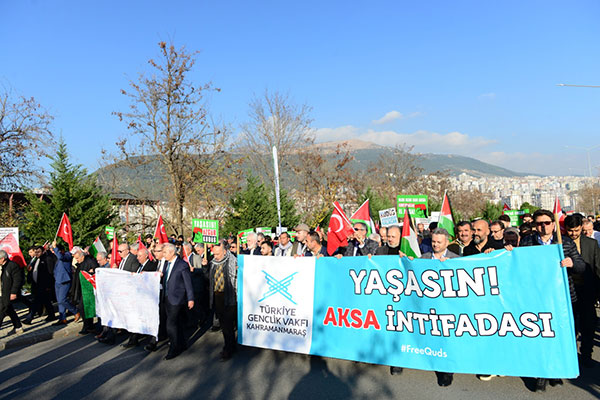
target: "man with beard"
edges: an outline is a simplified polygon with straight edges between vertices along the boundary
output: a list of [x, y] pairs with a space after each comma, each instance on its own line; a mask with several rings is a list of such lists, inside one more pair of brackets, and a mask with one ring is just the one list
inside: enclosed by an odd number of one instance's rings
[[457, 239], [448, 246], [448, 250], [460, 256], [464, 255], [463, 254], [464, 248], [468, 246], [472, 242], [473, 238], [473, 231], [471, 223], [468, 221], [460, 221], [457, 225]]
[[582, 364], [588, 368], [593, 367], [592, 355], [594, 343], [594, 333], [597, 319], [595, 305], [597, 295], [600, 272], [600, 248], [595, 240], [582, 234], [582, 227], [583, 217], [579, 214], [575, 214], [566, 216], [564, 223], [567, 235], [575, 242], [578, 251], [581, 255], [586, 263], [584, 273], [573, 273], [572, 276], [577, 296], [577, 301], [574, 305], [574, 316], [577, 330], [580, 334], [581, 340], [580, 351]]
[[401, 230], [398, 225], [394, 225], [387, 228], [387, 240], [385, 245], [377, 249], [376, 255], [400, 255], [400, 248]]
[[466, 256], [483, 253], [490, 253], [491, 251], [503, 248], [503, 245], [490, 241], [489, 238], [490, 232], [488, 223], [484, 220], [477, 220], [473, 222], [474, 234], [473, 241], [469, 245], [464, 248], [463, 252], [463, 256]]
[[[221, 326], [224, 340], [224, 347], [220, 354], [221, 361], [225, 361], [231, 358], [236, 350], [236, 342], [235, 333], [237, 301], [237, 259], [228, 251], [228, 244], [226, 240], [221, 240], [218, 245], [213, 246], [212, 252], [214, 257], [210, 262], [209, 279], [209, 285], [210, 307], [214, 309]], [[203, 265], [209, 264], [204, 259]]]

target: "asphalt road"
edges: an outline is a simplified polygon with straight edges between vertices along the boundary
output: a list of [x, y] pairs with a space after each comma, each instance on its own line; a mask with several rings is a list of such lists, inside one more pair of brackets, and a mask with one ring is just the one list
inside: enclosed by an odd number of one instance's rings
[[[201, 335], [198, 331], [193, 337], [190, 348], [175, 360], [163, 361], [167, 350], [164, 346], [154, 353], [147, 353], [141, 347], [129, 349], [97, 343], [91, 336], [59, 338], [17, 349], [0, 351], [0, 398], [45, 399], [180, 399], [195, 398], [218, 399], [442, 399], [521, 399], [538, 398], [567, 400], [600, 398], [600, 348], [596, 347], [594, 355], [595, 368], [582, 370], [578, 379], [565, 382], [562, 387], [549, 387], [544, 395], [530, 391], [531, 381], [515, 377], [499, 377], [487, 382], [480, 381], [473, 375], [456, 374], [452, 386], [445, 388], [437, 386], [434, 372], [407, 370], [400, 376], [390, 376], [388, 367], [245, 347], [229, 362], [218, 362], [218, 354], [222, 345], [221, 333], [207, 332]], [[127, 338], [120, 336], [119, 343]]]

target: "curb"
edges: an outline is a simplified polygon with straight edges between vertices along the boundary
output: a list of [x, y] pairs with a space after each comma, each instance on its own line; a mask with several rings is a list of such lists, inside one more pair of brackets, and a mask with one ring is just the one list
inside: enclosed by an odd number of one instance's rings
[[42, 330], [48, 330], [44, 332], [34, 331], [29, 334], [26, 332], [20, 335], [12, 335], [7, 338], [0, 339], [0, 351], [13, 348], [26, 346], [48, 340], [76, 335], [81, 328], [81, 324], [77, 323], [69, 323], [69, 326], [54, 330], [50, 330], [49, 326], [39, 329]]

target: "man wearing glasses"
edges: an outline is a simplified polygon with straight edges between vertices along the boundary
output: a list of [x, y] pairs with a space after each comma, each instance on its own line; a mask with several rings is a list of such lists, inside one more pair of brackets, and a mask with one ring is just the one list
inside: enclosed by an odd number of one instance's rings
[[137, 259], [134, 255], [130, 253], [130, 248], [127, 243], [123, 243], [118, 246], [118, 251], [121, 257], [121, 261], [119, 264], [118, 268], [125, 271], [132, 272], [137, 272], [140, 265]]
[[344, 253], [344, 256], [362, 256], [375, 255], [377, 250], [378, 246], [377, 242], [366, 237], [367, 231], [367, 225], [361, 222], [354, 223], [354, 233], [348, 237], [348, 245]]
[[[534, 213], [533, 218], [536, 230], [533, 234], [523, 237], [520, 243], [521, 247], [529, 246], [558, 244], [557, 236], [555, 232], [555, 225], [553, 213], [547, 210], [540, 209]], [[567, 268], [571, 301], [573, 305], [577, 302], [577, 298], [573, 281], [571, 274], [579, 274], [584, 272], [586, 268], [585, 262], [577, 249], [575, 242], [567, 236], [562, 236], [563, 244], [563, 251], [565, 258], [562, 260], [560, 265]], [[552, 386], [559, 385], [563, 383], [561, 379], [553, 379], [537, 378], [535, 391], [545, 391], [548, 383]]]

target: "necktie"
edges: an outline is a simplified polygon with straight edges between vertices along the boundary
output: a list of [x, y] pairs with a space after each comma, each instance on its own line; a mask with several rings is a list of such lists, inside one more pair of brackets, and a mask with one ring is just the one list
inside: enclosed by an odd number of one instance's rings
[[41, 259], [37, 258], [34, 265], [33, 270], [33, 279], [37, 284], [38, 272], [38, 268], [40, 260]]
[[168, 281], [170, 271], [171, 267], [171, 262], [167, 262], [167, 264], [165, 270], [164, 276], [165, 288]]
[[223, 263], [217, 265], [215, 269], [215, 273], [214, 277], [215, 281], [214, 291], [217, 292], [224, 292], [224, 284], [223, 267]]

